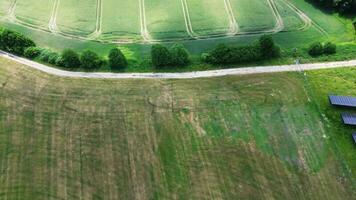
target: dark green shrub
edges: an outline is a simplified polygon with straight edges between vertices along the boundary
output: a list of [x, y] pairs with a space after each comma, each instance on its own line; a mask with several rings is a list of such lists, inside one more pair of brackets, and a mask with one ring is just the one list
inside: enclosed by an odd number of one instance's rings
[[17, 55], [24, 55], [24, 52], [27, 48], [36, 46], [34, 42], [30, 39], [19, 33], [5, 29], [3, 29], [0, 33], [0, 49], [1, 49], [8, 52], [13, 53]]
[[189, 64], [190, 60], [188, 51], [185, 49], [183, 45], [179, 44], [175, 44], [171, 47], [170, 51], [171, 55], [171, 64], [172, 64], [180, 66], [187, 66], [185, 65]]
[[37, 57], [41, 54], [42, 49], [38, 47], [30, 47], [26, 48], [24, 52], [24, 56], [27, 58], [33, 59]]
[[85, 50], [81, 55], [80, 59], [82, 68], [91, 69], [100, 68], [102, 64], [102, 60], [100, 58], [95, 52], [89, 50]]
[[63, 67], [72, 68], [78, 68], [82, 65], [81, 64], [78, 53], [70, 49], [67, 49], [63, 51], [61, 56], [62, 60], [62, 65]]
[[212, 55], [211, 57], [210, 53], [202, 53], [201, 56], [201, 61], [207, 63], [214, 63], [212, 60]]
[[275, 44], [272, 37], [268, 35], [264, 35], [260, 37], [259, 42], [260, 49], [261, 53], [261, 56], [266, 59], [275, 58], [280, 56], [280, 48], [276, 45]]
[[152, 64], [157, 67], [161, 67], [168, 66], [171, 64], [171, 56], [169, 50], [165, 47], [161, 45], [157, 44], [155, 45], [153, 45], [151, 49], [151, 54]]
[[255, 61], [262, 59], [260, 50], [259, 45], [252, 45], [237, 47], [229, 47], [223, 44], [220, 44], [215, 48], [208, 54], [204, 54], [203, 60], [208, 63], [215, 64], [230, 64], [246, 62]]
[[324, 46], [324, 50], [323, 50], [325, 54], [329, 55], [331, 54], [335, 54], [336, 52], [336, 45], [330, 42], [326, 43]]
[[314, 57], [322, 55], [324, 53], [324, 49], [322, 44], [319, 42], [315, 42], [317, 43], [313, 43], [312, 46], [311, 44], [308, 50], [309, 55], [313, 56]]
[[213, 64], [225, 64], [232, 63], [232, 48], [231, 48], [224, 44], [220, 44], [210, 52], [210, 57], [207, 59]]
[[50, 55], [52, 52], [51, 50], [47, 49], [41, 49], [40, 55], [38, 57], [39, 60], [43, 62], [48, 62], [49, 60]]
[[56, 62], [55, 60], [55, 65], [62, 67], [65, 67], [64, 64], [63, 60], [61, 56], [58, 56]]
[[257, 45], [249, 45], [247, 46], [235, 47], [231, 49], [232, 57], [232, 63], [238, 63], [256, 61], [261, 60], [262, 58], [259, 46]]
[[55, 65], [57, 64], [57, 60], [61, 57], [60, 56], [58, 53], [54, 52], [50, 52], [48, 56], [48, 63], [53, 64], [51, 65]]
[[53, 65], [57, 65], [57, 60], [59, 59], [60, 55], [56, 52], [54, 52], [48, 49], [42, 49], [39, 56], [38, 55], [38, 59], [42, 61], [42, 62], [46, 62], [51, 64]]
[[128, 63], [125, 56], [124, 55], [121, 51], [121, 50], [117, 48], [112, 48], [110, 52], [108, 58], [109, 56], [109, 65], [111, 68], [112, 69], [121, 69], [125, 67], [127, 67]]

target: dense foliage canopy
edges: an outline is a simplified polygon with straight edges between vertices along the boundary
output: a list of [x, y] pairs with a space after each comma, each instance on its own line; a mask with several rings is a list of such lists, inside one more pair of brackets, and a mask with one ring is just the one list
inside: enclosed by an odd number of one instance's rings
[[344, 13], [356, 14], [356, 0], [309, 0], [309, 1], [317, 4], [325, 8], [336, 10], [337, 12]]

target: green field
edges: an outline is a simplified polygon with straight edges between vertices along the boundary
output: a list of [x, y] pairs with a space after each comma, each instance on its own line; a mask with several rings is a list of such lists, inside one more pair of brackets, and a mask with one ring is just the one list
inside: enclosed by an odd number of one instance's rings
[[65, 33], [75, 35], [88, 35], [94, 32], [96, 28], [97, 10], [97, 3], [96, 5], [97, 0], [77, 0], [75, 1], [60, 1], [58, 9], [58, 16], [56, 21], [57, 27], [58, 25], [59, 30]]
[[[179, 40], [220, 38], [236, 36], [249, 36], [257, 33], [272, 32], [291, 32], [296, 35], [303, 29], [314, 29], [314, 25], [320, 26], [324, 31], [332, 33], [349, 32], [343, 22], [338, 20], [336, 16], [323, 13], [302, 0], [211, 0], [207, 1], [201, 0], [138, 0], [134, 1], [114, 0], [58, 0], [54, 1], [44, 0], [5, 0], [0, 3], [0, 14], [3, 18], [2, 23], [44, 30], [51, 34], [59, 34], [73, 40], [82, 39], [113, 43], [137, 43], [159, 41], [175, 41]], [[305, 26], [306, 21], [302, 19], [300, 13], [302, 13], [313, 22], [313, 26]], [[312, 36], [317, 37], [323, 36], [320, 32]], [[55, 30], [51, 29], [54, 22], [57, 26]], [[290, 4], [295, 8], [291, 9]]]
[[353, 42], [355, 38], [351, 20], [323, 12], [303, 0], [211, 0], [207, 1], [199, 0], [137, 0], [133, 1], [119, 0], [59, 0], [55, 1], [41, 0], [5, 0], [0, 2], [0, 25], [20, 32], [30, 37], [41, 46], [58, 51], [68, 48], [72, 48], [81, 51], [88, 49], [94, 50], [101, 55], [106, 55], [110, 48], [118, 44], [138, 56], [134, 59], [147, 58], [151, 44], [157, 42], [181, 42], [195, 57], [221, 43], [227, 43], [233, 45], [240, 45], [247, 44], [255, 40], [263, 33], [273, 33], [275, 41], [285, 50], [296, 48], [301, 49], [316, 41], [331, 41], [342, 44]]
[[0, 3], [0, 15], [6, 15], [8, 12], [11, 6], [12, 2], [12, 0], [2, 0]]
[[197, 35], [201, 36], [217, 34], [226, 34], [229, 30], [230, 27], [228, 14], [224, 5], [224, 0], [210, 0], [207, 4], [207, 1], [201, 0], [187, 0], [187, 5], [188, 9], [187, 13], [189, 13], [190, 17], [190, 22], [191, 20], [193, 30]]
[[52, 14], [52, 10], [54, 1], [44, 0], [35, 0], [31, 1], [27, 0], [17, 0], [16, 2], [16, 6], [14, 11], [14, 15], [16, 18], [20, 23], [24, 23], [26, 26], [35, 27], [39, 29], [48, 29], [50, 19]]
[[101, 18], [102, 22], [101, 31], [101, 39], [108, 41], [114, 41], [118, 39], [124, 40], [126, 39], [131, 40], [136, 38], [140, 38], [140, 22], [139, 5], [139, 1], [115, 0], [103, 0], [102, 3], [102, 14]]
[[156, 39], [173, 38], [177, 38], [188, 37], [186, 30], [186, 28], [183, 11], [180, 0], [166, 1], [168, 0], [146, 0], [146, 11], [147, 27], [148, 31], [152, 37]]
[[350, 68], [308, 72], [306, 77], [299, 73], [282, 73], [189, 80], [128, 80], [74, 79], [54, 77], [0, 58], [0, 199], [284, 199], [352, 199], [354, 195], [356, 160], [351, 135], [352, 129], [342, 125], [339, 116], [340, 110], [329, 106], [326, 94], [331, 93], [356, 95], [355, 79], [356, 69]]
[[272, 9], [268, 3], [268, 0], [233, 0], [231, 2], [235, 16], [241, 31], [250, 31], [269, 30], [274, 28], [276, 24], [276, 20], [273, 14]]

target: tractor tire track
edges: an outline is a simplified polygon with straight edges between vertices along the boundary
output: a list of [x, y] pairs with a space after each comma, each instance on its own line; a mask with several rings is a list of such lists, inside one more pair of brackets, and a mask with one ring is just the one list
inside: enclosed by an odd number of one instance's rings
[[56, 22], [57, 22], [57, 17], [59, 8], [60, 0], [55, 0], [54, 3], [52, 11], [52, 14], [49, 22], [49, 26], [48, 27], [50, 32], [55, 33], [59, 32], [58, 29]]
[[293, 4], [288, 0], [283, 0], [287, 6], [293, 10], [293, 11], [297, 13], [299, 17], [303, 20], [305, 24], [306, 25], [299, 29], [302, 30], [304, 30], [312, 26], [314, 26], [318, 31], [324, 35], [328, 35], [327, 31], [326, 31], [319, 25], [310, 18], [301, 10]]
[[140, 17], [141, 31], [141, 35], [145, 43], [146, 42], [151, 42], [151, 38], [147, 28], [147, 25], [145, 9], [145, 0], [139, 0], [139, 5]]
[[103, 0], [97, 0], [96, 19], [96, 28], [94, 32], [87, 37], [90, 39], [94, 39], [100, 36], [102, 31], [101, 32], [102, 28], [102, 16], [103, 10], [102, 10], [103, 8], [102, 3], [103, 5]]
[[8, 14], [7, 15], [10, 21], [15, 21], [16, 17], [15, 16], [15, 12], [17, 4], [17, 0], [14, 0], [10, 6], [8, 10]]
[[230, 0], [224, 0], [225, 7], [228, 15], [229, 17], [230, 25], [230, 29], [228, 33], [226, 34], [233, 36], [237, 34], [239, 29], [237, 22], [234, 15], [233, 10], [231, 5]]
[[272, 29], [272, 32], [275, 33], [282, 31], [284, 28], [284, 23], [282, 18], [279, 12], [274, 0], [267, 0], [272, 10], [273, 14], [275, 17], [276, 21], [276, 25], [274, 29]]
[[191, 19], [190, 17], [189, 10], [186, 0], [180, 0], [182, 5], [183, 13], [186, 26], [186, 30], [188, 34], [191, 38], [198, 39], [198, 37], [194, 32], [192, 26]]

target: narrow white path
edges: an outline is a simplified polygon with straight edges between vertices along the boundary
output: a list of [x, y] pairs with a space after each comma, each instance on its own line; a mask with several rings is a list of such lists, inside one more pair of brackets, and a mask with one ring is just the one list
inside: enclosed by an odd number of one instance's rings
[[94, 78], [117, 79], [185, 79], [199, 78], [210, 77], [215, 77], [231, 75], [241, 75], [250, 74], [269, 73], [295, 71], [313, 70], [334, 68], [349, 67], [356, 67], [356, 60], [319, 63], [310, 64], [288, 65], [266, 66], [246, 67], [242, 68], [238, 68], [215, 70], [201, 71], [193, 72], [171, 73], [106, 73], [74, 72], [62, 70], [47, 66], [33, 61], [0, 51], [0, 56], [20, 63], [49, 74], [63, 77], [84, 78]]

